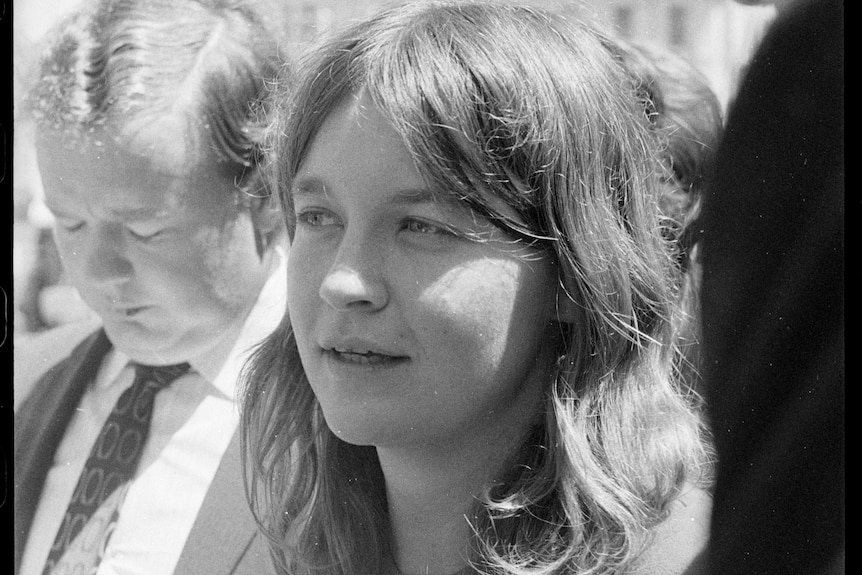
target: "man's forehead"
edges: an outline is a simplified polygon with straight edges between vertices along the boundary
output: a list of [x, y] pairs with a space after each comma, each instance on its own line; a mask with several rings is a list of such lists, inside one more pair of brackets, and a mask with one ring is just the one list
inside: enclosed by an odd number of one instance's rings
[[188, 188], [186, 179], [136, 169], [128, 164], [118, 165], [102, 159], [76, 163], [69, 157], [58, 162], [53, 159], [40, 161], [40, 171], [46, 204], [51, 208], [73, 208], [79, 205], [89, 205], [101, 212], [122, 215], [124, 219], [144, 219], [156, 212], [177, 210], [195, 200], [193, 191]]
[[198, 135], [191, 130], [188, 122], [183, 118], [172, 115], [168, 115], [158, 120], [149, 122], [141, 121], [125, 125], [121, 134], [115, 139], [129, 154], [148, 159], [154, 171], [180, 177], [187, 175], [203, 162], [203, 154], [198, 152]]
[[47, 163], [57, 166], [83, 166], [93, 170], [103, 172], [101, 176], [110, 178], [134, 174], [138, 178], [149, 181], [198, 179], [208, 174], [217, 175], [222, 178], [230, 178], [228, 166], [212, 157], [190, 157], [185, 146], [168, 141], [160, 142], [137, 139], [131, 142], [122, 140], [104, 133], [96, 132], [73, 139], [64, 138], [59, 134], [43, 132], [36, 137], [36, 156], [40, 166]]
[[156, 174], [180, 178], [190, 176], [199, 171], [211, 168], [209, 159], [196, 151], [197, 136], [188, 130], [188, 126], [176, 119], [167, 119], [149, 124], [129, 123], [118, 128], [104, 124], [71, 126], [62, 128], [45, 128], [37, 130], [37, 152], [40, 148], [43, 153], [70, 158], [77, 156], [83, 161], [107, 164], [136, 166]]

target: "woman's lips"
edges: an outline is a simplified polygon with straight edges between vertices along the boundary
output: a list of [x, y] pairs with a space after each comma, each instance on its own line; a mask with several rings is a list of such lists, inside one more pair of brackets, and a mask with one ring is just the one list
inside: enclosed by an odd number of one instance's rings
[[398, 356], [370, 351], [363, 351], [347, 349], [330, 348], [323, 350], [325, 354], [336, 361], [347, 364], [361, 366], [394, 366], [410, 360], [405, 356]]

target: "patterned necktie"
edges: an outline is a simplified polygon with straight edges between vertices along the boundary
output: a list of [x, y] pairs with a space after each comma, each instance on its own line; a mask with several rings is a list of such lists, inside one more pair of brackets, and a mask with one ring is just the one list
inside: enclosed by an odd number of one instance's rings
[[134, 475], [148, 435], [155, 395], [176, 379], [188, 371], [190, 366], [186, 363], [168, 366], [150, 366], [135, 364], [134, 384], [121, 394], [91, 450], [47, 559], [43, 575], [58, 573], [94, 573], [116, 522], [119, 506]]

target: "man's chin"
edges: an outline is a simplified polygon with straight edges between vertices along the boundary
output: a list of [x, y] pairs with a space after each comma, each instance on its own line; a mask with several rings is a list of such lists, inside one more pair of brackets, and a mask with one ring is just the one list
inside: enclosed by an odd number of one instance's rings
[[175, 333], [149, 329], [144, 326], [123, 324], [119, 325], [105, 323], [105, 329], [108, 336], [115, 348], [136, 362], [149, 365], [168, 365], [187, 361], [189, 354], [178, 343], [180, 337]]

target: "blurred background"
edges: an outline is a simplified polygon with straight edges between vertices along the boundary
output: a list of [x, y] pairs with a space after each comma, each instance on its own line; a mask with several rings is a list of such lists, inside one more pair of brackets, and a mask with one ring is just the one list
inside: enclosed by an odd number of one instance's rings
[[[13, 178], [14, 212], [13, 267], [16, 341], [20, 344], [29, 335], [92, 315], [66, 280], [53, 243], [51, 215], [43, 205], [41, 185], [35, 161], [30, 123], [18, 104], [36, 73], [35, 66], [43, 37], [59, 18], [86, 0], [13, 0], [13, 43], [14, 153]], [[662, 47], [681, 54], [705, 74], [725, 109], [732, 102], [738, 82], [753, 52], [775, 15], [772, 6], [743, 6], [732, 0], [517, 0], [566, 15], [589, 20], [610, 32], [630, 41]], [[290, 44], [286, 54], [297, 56], [316, 38], [350, 21], [367, 16], [397, 1], [390, 0], [273, 0], [282, 2], [287, 9]]]

